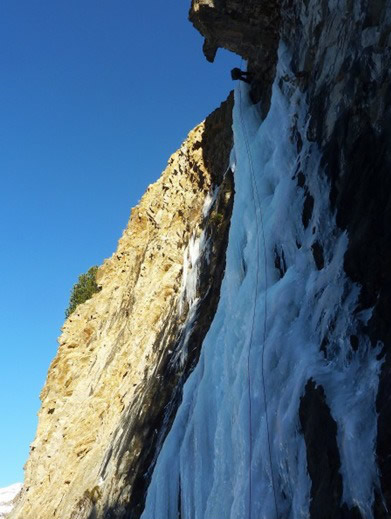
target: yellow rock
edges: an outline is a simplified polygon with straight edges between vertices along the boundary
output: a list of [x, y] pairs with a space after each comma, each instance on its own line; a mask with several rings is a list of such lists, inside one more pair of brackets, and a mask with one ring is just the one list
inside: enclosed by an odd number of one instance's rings
[[[117, 251], [98, 269], [97, 280], [102, 289], [73, 312], [63, 326], [57, 354], [50, 367], [45, 385], [41, 393], [38, 430], [25, 469], [25, 481], [21, 497], [11, 515], [12, 519], [84, 519], [101, 516], [109, 504], [114, 505], [119, 517], [134, 495], [141, 453], [145, 462], [151, 454], [145, 454], [145, 441], [154, 437], [154, 428], [165, 401], [162, 396], [166, 390], [175, 391], [175, 383], [165, 378], [173, 348], [178, 342], [186, 316], [180, 308], [184, 256], [191, 236], [200, 235], [205, 222], [203, 211], [205, 199], [215, 184], [222, 181], [222, 172], [211, 171], [205, 161], [204, 143], [207, 120], [191, 131], [180, 149], [171, 156], [166, 169], [156, 183], [149, 186], [139, 204], [132, 210], [129, 223], [119, 241]], [[230, 129], [225, 127], [225, 132], [230, 136]]]

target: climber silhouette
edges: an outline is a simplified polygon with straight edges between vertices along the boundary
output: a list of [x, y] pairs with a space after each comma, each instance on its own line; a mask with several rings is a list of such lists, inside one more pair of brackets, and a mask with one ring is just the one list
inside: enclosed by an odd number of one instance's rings
[[252, 75], [249, 72], [245, 71], [240, 70], [242, 69], [237, 68], [233, 68], [231, 71], [231, 76], [232, 80], [240, 80], [249, 84], [251, 84], [252, 79]]

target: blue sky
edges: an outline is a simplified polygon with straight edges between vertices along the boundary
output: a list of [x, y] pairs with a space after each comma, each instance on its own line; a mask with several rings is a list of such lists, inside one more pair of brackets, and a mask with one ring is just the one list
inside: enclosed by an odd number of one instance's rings
[[229, 70], [240, 63], [239, 58], [220, 49], [214, 65], [207, 63], [202, 54], [202, 38], [186, 19], [191, 0], [151, 0], [144, 2], [121, 0], [3, 0], [0, 4], [0, 227], [2, 243], [0, 258], [2, 296], [0, 302], [0, 343], [2, 362], [0, 393], [2, 420], [0, 431], [0, 488], [23, 479], [22, 467], [28, 456], [28, 447], [34, 438], [39, 398], [49, 364], [56, 352], [56, 339], [59, 335], [71, 288], [79, 275], [112, 254], [129, 217], [131, 207], [137, 203], [148, 184], [158, 178], [172, 152], [176, 150], [188, 132], [225, 99], [232, 87]]

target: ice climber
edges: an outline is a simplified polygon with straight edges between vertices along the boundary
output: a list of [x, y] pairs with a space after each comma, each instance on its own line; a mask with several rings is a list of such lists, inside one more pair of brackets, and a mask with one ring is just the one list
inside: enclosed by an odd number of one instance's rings
[[251, 84], [251, 75], [250, 73], [246, 71], [242, 71], [241, 69], [237, 68], [233, 68], [231, 71], [231, 76], [232, 80], [240, 80], [245, 82]]

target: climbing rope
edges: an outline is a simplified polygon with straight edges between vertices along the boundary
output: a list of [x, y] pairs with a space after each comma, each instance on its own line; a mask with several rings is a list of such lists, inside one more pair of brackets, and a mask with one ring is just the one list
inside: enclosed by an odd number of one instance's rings
[[[239, 81], [239, 113], [249, 164], [252, 180], [253, 190], [257, 200], [259, 209], [263, 243], [264, 257], [265, 290], [264, 303], [263, 343], [261, 358], [261, 374], [264, 402], [270, 471], [272, 480], [272, 486], [276, 515], [277, 519], [279, 519], [279, 513], [275, 488], [275, 481], [272, 461], [269, 420], [268, 414], [264, 366], [264, 356], [267, 333], [267, 290], [268, 286], [267, 269], [267, 262], [266, 243], [262, 210], [254, 169], [251, 152], [248, 140], [247, 131], [242, 112], [242, 86]], [[258, 297], [259, 275], [259, 229], [258, 220], [255, 213], [256, 235], [256, 255], [257, 259], [256, 266], [256, 274], [255, 293], [251, 325], [251, 329], [247, 360], [248, 390], [249, 414], [249, 490], [249, 519], [252, 519], [252, 510], [251, 506], [252, 500], [252, 418], [251, 387], [252, 385], [250, 363], [251, 353], [251, 348], [254, 332], [256, 306], [256, 302]], [[257, 205], [254, 196], [254, 208], [256, 214]]]

